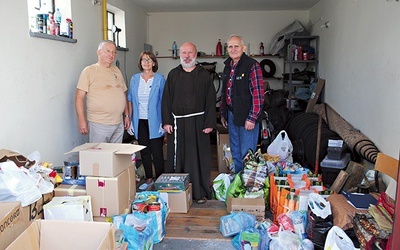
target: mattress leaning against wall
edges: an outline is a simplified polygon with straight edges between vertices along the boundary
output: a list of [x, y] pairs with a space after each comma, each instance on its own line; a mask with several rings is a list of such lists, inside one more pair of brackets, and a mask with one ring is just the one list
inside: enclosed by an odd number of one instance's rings
[[328, 125], [330, 129], [340, 135], [343, 140], [352, 151], [364, 159], [372, 163], [376, 162], [377, 155], [380, 151], [370, 139], [366, 136], [356, 129], [344, 119], [331, 107], [325, 103], [320, 104], [316, 104], [314, 107], [313, 112], [319, 114], [325, 121]]

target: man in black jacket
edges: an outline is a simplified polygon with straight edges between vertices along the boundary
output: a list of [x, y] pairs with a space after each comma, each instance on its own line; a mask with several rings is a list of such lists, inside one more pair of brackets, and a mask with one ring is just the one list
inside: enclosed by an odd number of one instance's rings
[[223, 83], [221, 95], [221, 101], [220, 110], [222, 115], [221, 120], [222, 125], [228, 129], [230, 140], [230, 147], [235, 166], [234, 172], [239, 173], [243, 168], [243, 160], [249, 149], [255, 151], [257, 146], [259, 131], [259, 123], [262, 118], [262, 108], [264, 101], [263, 90], [264, 92], [262, 73], [259, 63], [245, 54], [246, 47], [242, 37], [237, 35], [231, 35], [227, 42], [229, 58], [224, 63], [225, 65], [222, 79]]

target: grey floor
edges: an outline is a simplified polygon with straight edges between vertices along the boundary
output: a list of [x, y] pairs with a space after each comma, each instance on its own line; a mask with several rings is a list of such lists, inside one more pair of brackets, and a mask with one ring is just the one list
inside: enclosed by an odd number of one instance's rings
[[234, 250], [235, 249], [232, 244], [232, 242], [230, 239], [226, 240], [193, 240], [175, 239], [165, 238], [159, 243], [154, 245], [153, 249], [156, 250], [176, 250], [174, 249], [181, 250], [205, 250], [203, 249], [210, 250], [218, 249], [229, 250]]

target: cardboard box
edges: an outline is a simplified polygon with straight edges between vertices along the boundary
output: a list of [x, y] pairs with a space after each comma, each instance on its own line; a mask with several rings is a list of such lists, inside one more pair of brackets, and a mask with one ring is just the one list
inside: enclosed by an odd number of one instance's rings
[[28, 222], [23, 214], [23, 210], [20, 202], [0, 202], [0, 249], [4, 249], [18, 237], [28, 226]]
[[23, 210], [23, 215], [29, 223], [35, 220], [44, 218], [43, 211], [43, 205], [46, 204], [51, 201], [54, 196], [53, 192], [47, 194], [43, 194], [41, 198], [37, 201], [29, 205], [22, 208]]
[[188, 187], [185, 191], [175, 192], [163, 192], [165, 191], [160, 192], [160, 196], [168, 205], [171, 213], [186, 213], [190, 210], [189, 209], [193, 203], [192, 192], [192, 184], [190, 183]]
[[58, 197], [61, 196], [82, 196], [86, 195], [86, 186], [76, 185], [61, 184], [55, 188], [54, 191], [54, 196]]
[[223, 146], [224, 144], [228, 146], [226, 147], [229, 147], [229, 134], [225, 134], [221, 132], [218, 129], [217, 134], [217, 153], [218, 169], [219, 173], [227, 173], [228, 171], [227, 164], [224, 158], [223, 150]]
[[28, 250], [51, 249], [63, 250], [78, 249], [115, 249], [115, 244], [114, 227], [111, 223], [99, 222], [92, 222], [45, 220], [36, 220], [15, 240], [10, 244], [7, 250], [18, 250], [23, 249]]
[[227, 211], [230, 212], [232, 211], [235, 212], [243, 211], [256, 216], [257, 221], [262, 221], [265, 217], [265, 202], [263, 198], [233, 198], [229, 196], [228, 198]]
[[75, 196], [77, 197], [69, 196], [63, 196], [61, 197], [55, 197], [48, 203], [43, 206], [44, 212], [44, 219], [49, 220], [57, 220], [80, 221], [93, 221], [93, 218], [91, 202], [91, 196]]
[[190, 181], [190, 178], [188, 173], [170, 173], [166, 174], [164, 173], [159, 176], [155, 182], [155, 189], [158, 190], [164, 190], [179, 191], [179, 190], [183, 191], [187, 189], [189, 185]]
[[105, 217], [123, 214], [126, 207], [128, 207], [135, 198], [136, 190], [135, 169], [133, 165], [115, 177], [103, 177], [87, 176], [86, 181], [86, 193], [92, 197], [92, 206], [93, 216], [98, 216]]
[[64, 154], [67, 154], [75, 152], [79, 152], [79, 159], [80, 173], [81, 175], [90, 176], [115, 177], [122, 172], [132, 165], [132, 154], [141, 150], [146, 147], [145, 146], [130, 144], [106, 143], [87, 143], [76, 147], [70, 151]]

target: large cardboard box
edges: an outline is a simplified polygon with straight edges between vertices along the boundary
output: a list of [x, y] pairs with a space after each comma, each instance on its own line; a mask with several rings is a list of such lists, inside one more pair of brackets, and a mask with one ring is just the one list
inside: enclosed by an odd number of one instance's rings
[[0, 249], [4, 249], [18, 237], [28, 226], [28, 222], [23, 215], [23, 210], [20, 202], [0, 202]]
[[36, 220], [15, 240], [10, 244], [7, 250], [18, 250], [22, 249], [27, 250], [52, 249], [62, 250], [79, 249], [115, 249], [115, 231], [114, 227], [111, 223], [99, 222], [92, 222], [45, 220]]
[[265, 217], [265, 202], [263, 198], [233, 198], [229, 196], [228, 198], [227, 209], [228, 212], [232, 212], [230, 211], [237, 212], [242, 211], [255, 215], [257, 220], [260, 221], [264, 219]]
[[217, 151], [218, 169], [219, 173], [227, 173], [228, 171], [227, 164], [224, 158], [223, 151], [223, 147], [224, 143], [228, 148], [229, 146], [229, 134], [223, 132], [218, 130], [217, 133]]
[[188, 187], [185, 191], [175, 192], [166, 192], [162, 191], [160, 192], [160, 196], [168, 205], [171, 213], [187, 213], [193, 203], [192, 192], [192, 184], [190, 183]]
[[133, 202], [136, 192], [135, 169], [133, 165], [115, 177], [103, 177], [87, 176], [86, 181], [86, 193], [92, 197], [92, 211], [94, 216], [108, 217], [124, 213], [125, 208]]
[[43, 194], [41, 198], [39, 200], [28, 205], [23, 207], [23, 215], [29, 223], [35, 220], [44, 218], [43, 207], [44, 204], [46, 204], [51, 201], [54, 196], [54, 192], [50, 192], [52, 193]]
[[81, 221], [93, 221], [92, 209], [91, 202], [91, 196], [75, 196], [77, 197], [69, 196], [62, 196], [60, 197], [55, 197], [48, 203], [43, 206], [44, 212], [44, 219], [49, 220], [58, 220]]
[[81, 175], [90, 176], [115, 177], [133, 164], [132, 161], [132, 154], [141, 150], [146, 147], [144, 146], [131, 144], [105, 143], [86, 143], [76, 147], [70, 151], [64, 154], [67, 154], [75, 152], [79, 152], [79, 159], [80, 173]]
[[54, 191], [54, 196], [58, 197], [61, 196], [82, 196], [86, 195], [86, 188], [85, 186], [77, 185], [63, 184], [61, 184], [55, 188]]

